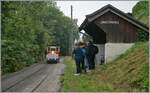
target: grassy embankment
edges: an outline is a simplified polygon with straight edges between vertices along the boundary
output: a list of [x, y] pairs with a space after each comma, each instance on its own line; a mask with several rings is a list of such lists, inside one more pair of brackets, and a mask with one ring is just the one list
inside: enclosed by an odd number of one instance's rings
[[64, 61], [66, 65], [65, 73], [63, 77], [62, 75], [62, 87], [61, 91], [72, 91], [76, 92], [89, 91], [148, 91], [148, 84], [149, 80], [148, 75], [149, 75], [148, 58], [148, 44], [147, 42], [145, 43], [137, 43], [130, 49], [125, 53], [121, 55], [116, 59], [112, 62], [108, 64], [102, 65], [98, 65], [96, 68], [96, 70], [92, 71], [91, 72], [86, 74], [82, 74], [79, 76], [74, 76], [75, 70], [74, 60], [72, 58], [68, 57], [66, 57]]

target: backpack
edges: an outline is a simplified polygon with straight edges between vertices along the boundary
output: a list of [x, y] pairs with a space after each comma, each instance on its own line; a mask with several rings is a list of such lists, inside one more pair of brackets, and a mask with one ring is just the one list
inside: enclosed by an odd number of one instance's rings
[[93, 44], [93, 50], [94, 54], [97, 54], [99, 52], [97, 46], [94, 46]]

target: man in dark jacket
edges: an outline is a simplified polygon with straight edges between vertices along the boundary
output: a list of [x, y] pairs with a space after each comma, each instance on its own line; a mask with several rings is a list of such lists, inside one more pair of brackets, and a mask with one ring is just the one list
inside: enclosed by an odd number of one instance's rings
[[98, 52], [98, 48], [94, 45], [92, 45], [94, 44], [90, 41], [86, 49], [87, 54], [86, 52], [86, 54], [89, 65], [89, 69], [95, 69], [95, 57]]
[[[81, 65], [83, 65], [84, 59], [84, 55], [83, 51], [81, 47], [81, 43], [77, 43], [76, 46], [76, 47], [73, 51], [74, 56], [76, 65], [76, 74], [74, 75], [80, 75], [82, 68], [81, 70]], [[83, 68], [85, 67], [83, 66], [82, 66]]]

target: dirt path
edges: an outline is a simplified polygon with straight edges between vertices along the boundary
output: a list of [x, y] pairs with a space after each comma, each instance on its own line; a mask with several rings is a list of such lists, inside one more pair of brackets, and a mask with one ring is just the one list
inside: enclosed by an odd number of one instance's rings
[[61, 62], [57, 64], [37, 64], [27, 68], [19, 72], [11, 74], [12, 75], [7, 75], [2, 77], [2, 91], [13, 92], [34, 92], [32, 91], [39, 92], [55, 92], [59, 91], [60, 86], [60, 82], [59, 78], [64, 71], [64, 67], [65, 67], [62, 61], [64, 60], [62, 59], [61, 58]]

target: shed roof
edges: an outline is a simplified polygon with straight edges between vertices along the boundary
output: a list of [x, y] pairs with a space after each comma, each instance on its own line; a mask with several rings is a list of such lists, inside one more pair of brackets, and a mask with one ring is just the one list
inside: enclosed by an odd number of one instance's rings
[[137, 20], [131, 16], [123, 12], [109, 4], [96, 11], [88, 15], [86, 15], [86, 17], [82, 24], [80, 25], [79, 30], [81, 31], [83, 29], [90, 23], [97, 19], [97, 18], [110, 11], [111, 12], [115, 14], [129, 22], [139, 28], [145, 31], [149, 32], [149, 27], [148, 27], [144, 24]]

